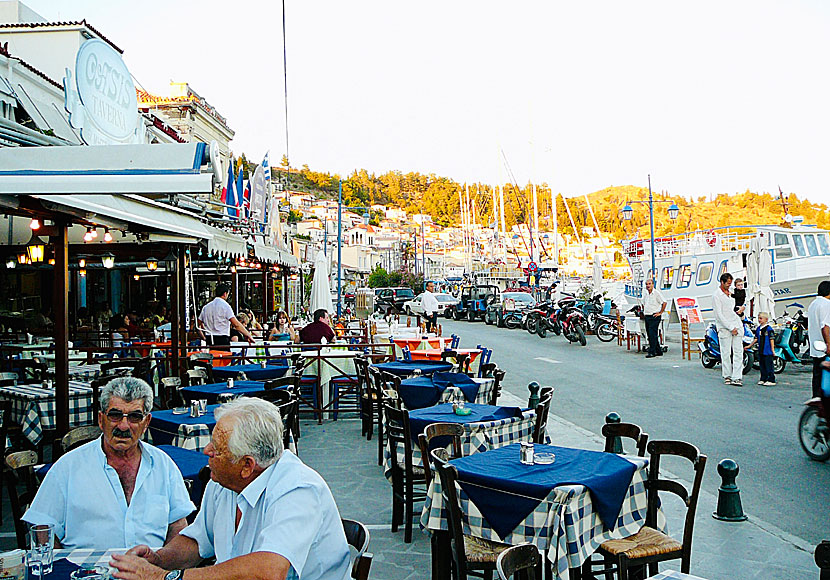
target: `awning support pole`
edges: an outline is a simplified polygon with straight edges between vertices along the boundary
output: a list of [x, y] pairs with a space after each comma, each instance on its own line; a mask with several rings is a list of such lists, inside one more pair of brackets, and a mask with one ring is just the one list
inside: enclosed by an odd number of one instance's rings
[[[68, 228], [66, 222], [56, 222], [57, 235], [52, 238], [55, 262], [54, 271], [54, 289], [53, 304], [55, 323], [55, 398], [56, 435], [53, 445], [53, 458], [57, 458], [61, 453], [61, 439], [69, 430], [69, 363], [68, 330], [69, 314], [68, 307], [69, 281], [68, 262]], [[93, 415], [96, 422], [98, 409], [94, 409]]]

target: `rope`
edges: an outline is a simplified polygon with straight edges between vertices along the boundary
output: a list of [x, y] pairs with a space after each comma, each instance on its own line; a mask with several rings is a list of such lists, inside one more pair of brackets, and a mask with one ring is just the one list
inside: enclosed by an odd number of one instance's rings
[[289, 160], [285, 179], [286, 186], [290, 172], [289, 142], [288, 107], [287, 69], [287, 51], [286, 28], [286, 21], [285, 0], [282, 0], [282, 21], [283, 43], [284, 84], [284, 96], [285, 118], [285, 155], [287, 160]]

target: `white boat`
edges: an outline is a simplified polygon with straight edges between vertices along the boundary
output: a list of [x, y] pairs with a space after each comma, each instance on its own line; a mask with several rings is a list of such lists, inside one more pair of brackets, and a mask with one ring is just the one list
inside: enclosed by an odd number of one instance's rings
[[[792, 227], [768, 226], [740, 226], [684, 233], [655, 239], [655, 265], [657, 286], [668, 300], [677, 297], [695, 298], [703, 312], [712, 311], [712, 296], [718, 287], [720, 275], [727, 271], [736, 278], [746, 278], [747, 256], [755, 242], [762, 249], [767, 248], [772, 259], [769, 273], [770, 287], [773, 292], [777, 314], [781, 315], [789, 305], [792, 313], [797, 307], [805, 310], [815, 297], [818, 284], [823, 280], [830, 280], [830, 241], [828, 231], [811, 226], [797, 224]], [[622, 248], [632, 270], [632, 281], [626, 285], [625, 294], [632, 301], [642, 298], [644, 280], [651, 276], [651, 240], [635, 239], [622, 242]]]

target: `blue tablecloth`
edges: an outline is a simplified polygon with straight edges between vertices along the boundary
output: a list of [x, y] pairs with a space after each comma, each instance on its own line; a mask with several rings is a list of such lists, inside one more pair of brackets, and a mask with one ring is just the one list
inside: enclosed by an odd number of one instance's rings
[[234, 388], [228, 389], [226, 382], [205, 384], [206, 385], [195, 385], [181, 389], [181, 393], [184, 398], [189, 401], [196, 399], [206, 399], [210, 405], [218, 402], [218, 395], [228, 393], [236, 396], [260, 392], [264, 391], [264, 382], [250, 380], [248, 381], [234, 381]]
[[505, 407], [468, 403], [464, 406], [472, 411], [469, 415], [461, 415], [455, 414], [451, 402], [415, 410], [409, 413], [410, 432], [415, 443], [419, 435], [424, 432], [427, 425], [434, 423], [458, 423], [462, 424], [492, 421], [522, 416], [522, 409], [515, 407]]
[[448, 386], [458, 386], [469, 403], [475, 401], [480, 385], [463, 373], [435, 372], [430, 376], [413, 377], [402, 381], [399, 391], [402, 400], [409, 410], [431, 407], [440, 401], [442, 395]]
[[248, 380], [254, 380], [261, 381], [280, 378], [286, 374], [289, 368], [287, 364], [270, 364], [263, 368], [258, 364], [247, 364], [243, 365], [231, 365], [213, 368], [213, 375], [216, 380], [226, 380], [230, 378], [236, 379], [240, 372], [244, 372]]
[[551, 452], [556, 454], [555, 463], [548, 465], [523, 465], [520, 461], [520, 445], [513, 444], [504, 447], [451, 460], [458, 471], [459, 485], [479, 510], [490, 525], [502, 539], [511, 532], [559, 485], [582, 485], [588, 488], [600, 519], [610, 531], [614, 528], [635, 469], [634, 464], [615, 454], [538, 444], [534, 445], [536, 453]]
[[172, 444], [174, 438], [178, 432], [180, 425], [185, 424], [189, 425], [200, 424], [207, 425], [211, 432], [216, 423], [214, 415], [214, 410], [219, 406], [215, 404], [208, 406], [205, 414], [199, 417], [191, 417], [188, 408], [188, 413], [184, 414], [174, 414], [172, 410], [154, 411], [152, 415], [149, 428], [153, 443], [158, 446], [166, 446]]
[[430, 375], [435, 372], [447, 372], [452, 370], [452, 364], [442, 361], [421, 360], [417, 361], [395, 361], [383, 363], [379, 363], [374, 366], [378, 369], [398, 376], [405, 377], [412, 375], [416, 369], [420, 370], [422, 375]]
[[181, 471], [183, 478], [191, 481], [190, 495], [193, 502], [199, 507], [204, 492], [205, 484], [201, 482], [198, 476], [200, 470], [204, 467], [208, 465], [208, 456], [200, 452], [170, 445], [158, 445], [158, 448], [168, 454]]

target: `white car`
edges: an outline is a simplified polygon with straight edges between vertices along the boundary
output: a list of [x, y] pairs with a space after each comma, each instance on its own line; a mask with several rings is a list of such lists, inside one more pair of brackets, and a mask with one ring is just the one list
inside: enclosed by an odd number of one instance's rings
[[[446, 308], [454, 306], [458, 302], [457, 298], [449, 294], [441, 293], [436, 293], [435, 296], [438, 302], [439, 307], [438, 312], [439, 317], [443, 315]], [[419, 315], [423, 316], [425, 314], [421, 305], [421, 301], [423, 294], [419, 294], [414, 298], [404, 304], [404, 310], [409, 315]]]

